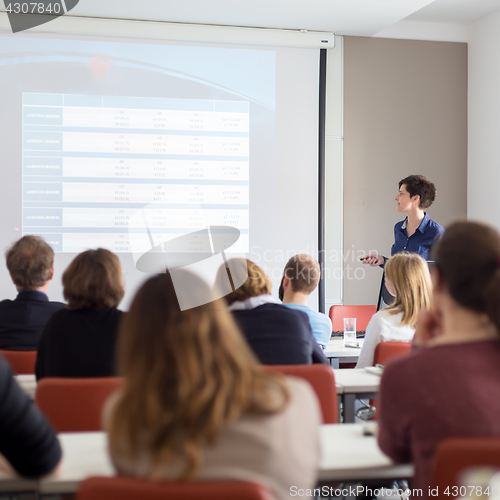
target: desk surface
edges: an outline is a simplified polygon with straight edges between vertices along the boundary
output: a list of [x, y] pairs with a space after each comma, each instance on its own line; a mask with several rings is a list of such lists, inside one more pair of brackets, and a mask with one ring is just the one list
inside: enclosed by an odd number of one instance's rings
[[409, 464], [396, 465], [379, 449], [375, 436], [363, 436], [363, 424], [331, 424], [321, 426], [320, 432], [322, 447], [322, 456], [318, 480], [321, 484], [329, 481], [353, 481], [373, 479], [394, 479], [409, 478], [413, 476], [413, 466]]
[[337, 391], [340, 394], [345, 393], [353, 394], [378, 392], [380, 382], [381, 378], [380, 375], [371, 374], [363, 369], [335, 369], [334, 372]]
[[358, 341], [360, 345], [360, 348], [344, 347], [344, 343], [343, 339], [339, 338], [335, 338], [330, 340], [324, 351], [325, 356], [329, 357], [344, 358], [355, 358], [359, 357], [364, 340], [365, 339], [357, 339], [357, 343]]
[[105, 432], [82, 432], [80, 433], [62, 433], [58, 435], [63, 452], [63, 458], [61, 472], [58, 478], [49, 478], [41, 480], [39, 486], [38, 491], [43, 494], [51, 494], [72, 493], [76, 491], [80, 481], [89, 476], [111, 476], [115, 474], [107, 452], [107, 440]]
[[[409, 465], [394, 465], [389, 458], [381, 452], [374, 436], [363, 436], [363, 426], [359, 424], [332, 424], [321, 426], [320, 430], [322, 449], [322, 455], [319, 476], [319, 482], [324, 484], [330, 481], [398, 478], [407, 478], [413, 476], [413, 467]], [[95, 433], [63, 433], [59, 435], [63, 450], [64, 457], [60, 477], [55, 479], [44, 479], [40, 481], [39, 492], [43, 494], [51, 494], [72, 493], [76, 491], [80, 481], [89, 475], [102, 475], [109, 476], [114, 474], [106, 449], [106, 435], [100, 431]]]

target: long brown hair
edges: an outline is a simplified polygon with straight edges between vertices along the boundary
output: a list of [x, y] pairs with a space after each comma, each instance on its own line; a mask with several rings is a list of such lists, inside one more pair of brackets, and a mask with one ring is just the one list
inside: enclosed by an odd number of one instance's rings
[[[290, 398], [284, 377], [264, 371], [242, 337], [224, 303], [218, 300], [184, 311], [180, 311], [171, 275], [167, 273], [150, 278], [139, 290], [120, 329], [118, 351], [118, 367], [125, 380], [122, 392], [112, 413], [109, 424], [109, 437], [111, 452], [139, 462], [146, 452], [151, 462], [151, 478], [160, 477], [162, 468], [169, 465], [179, 472], [179, 479], [192, 479], [202, 462], [202, 449], [204, 445], [214, 443], [223, 426], [239, 419], [244, 413], [273, 414], [284, 408]], [[192, 274], [185, 272], [181, 280], [184, 286], [196, 293], [210, 294], [208, 286]]]
[[415, 253], [401, 252], [391, 257], [387, 262], [385, 266], [385, 277], [392, 282], [396, 291], [395, 302], [390, 306], [386, 308], [389, 314], [403, 313], [401, 324], [414, 327], [420, 310], [430, 309], [432, 300], [432, 285], [431, 278], [428, 266], [422, 257]]
[[446, 285], [451, 296], [460, 306], [473, 311], [486, 314], [500, 333], [500, 236], [497, 230], [482, 223], [461, 221], [448, 226], [443, 235], [433, 250], [432, 255], [439, 277]]

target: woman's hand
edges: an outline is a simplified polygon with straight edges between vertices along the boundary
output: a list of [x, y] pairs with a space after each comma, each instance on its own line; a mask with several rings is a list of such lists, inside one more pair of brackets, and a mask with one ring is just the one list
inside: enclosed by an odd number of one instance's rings
[[421, 311], [418, 316], [415, 333], [413, 341], [413, 345], [418, 346], [425, 346], [430, 344], [438, 337], [443, 334], [443, 327], [440, 315], [435, 311]]
[[368, 264], [372, 267], [374, 267], [379, 266], [384, 264], [384, 257], [377, 254], [372, 254], [364, 257], [363, 256], [362, 263], [364, 264]]

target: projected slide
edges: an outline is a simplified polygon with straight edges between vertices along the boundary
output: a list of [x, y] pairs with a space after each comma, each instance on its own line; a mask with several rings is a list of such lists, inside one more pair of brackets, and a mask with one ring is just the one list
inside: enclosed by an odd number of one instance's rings
[[27, 36], [0, 36], [0, 136], [5, 138], [2, 156], [3, 171], [0, 194], [6, 209], [0, 223], [3, 248], [23, 234], [40, 234], [52, 245], [57, 253], [69, 255], [100, 246], [134, 258], [160, 244], [208, 227], [229, 226], [239, 230], [240, 236], [232, 251], [246, 253], [270, 233], [276, 195], [275, 178], [276, 51], [268, 48], [257, 49], [218, 45], [204, 46], [189, 44], [88, 37]]
[[[236, 251], [247, 252], [249, 244], [249, 176], [250, 102], [242, 100], [220, 100], [85, 95], [42, 93], [22, 93], [22, 148], [23, 160], [22, 183], [22, 233], [42, 235], [57, 252], [79, 252], [82, 248], [105, 247], [116, 252], [130, 252], [130, 233], [144, 232], [145, 226], [153, 235], [153, 245], [210, 225], [237, 227], [241, 234]], [[139, 210], [148, 208], [148, 221], [134, 216]]]

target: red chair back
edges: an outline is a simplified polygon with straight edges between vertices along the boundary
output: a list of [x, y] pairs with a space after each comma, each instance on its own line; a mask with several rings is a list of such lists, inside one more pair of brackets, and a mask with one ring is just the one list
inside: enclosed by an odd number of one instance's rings
[[47, 417], [57, 432], [71, 432], [98, 431], [102, 430], [101, 417], [103, 406], [108, 397], [121, 386], [122, 379], [117, 377], [109, 377], [107, 378], [44, 378], [38, 382], [35, 393], [35, 402], [40, 409]]
[[258, 484], [240, 481], [223, 481], [162, 482], [123, 477], [92, 477], [83, 481], [80, 485], [76, 500], [200, 500], [273, 500], [274, 497], [267, 488]]
[[[489, 467], [500, 468], [500, 438], [453, 438], [443, 440], [438, 447], [434, 459], [434, 465], [431, 482], [430, 483], [432, 488], [438, 488], [438, 499], [445, 499], [449, 500], [461, 495], [458, 489], [459, 495], [453, 495], [453, 486], [460, 486], [460, 475], [467, 467]], [[451, 495], [445, 495], [446, 487], [449, 487], [448, 491]], [[469, 487], [466, 492], [469, 494]]]
[[[411, 346], [411, 342], [380, 342], [375, 349], [373, 365], [379, 364], [385, 366], [390, 360], [407, 355]], [[370, 405], [376, 407], [378, 406], [378, 400], [375, 399], [370, 400]], [[378, 409], [377, 411], [371, 420], [378, 420]]]
[[277, 371], [287, 376], [295, 376], [306, 380], [313, 388], [318, 398], [322, 412], [323, 420], [323, 424], [339, 423], [338, 412], [338, 405], [334, 373], [332, 369], [327, 365], [321, 364], [312, 364], [310, 365], [266, 365], [264, 368], [271, 371]]
[[344, 331], [343, 318], [356, 318], [356, 329], [359, 331], [365, 330], [372, 316], [376, 313], [377, 307], [374, 305], [354, 305], [350, 306], [342, 305], [334, 305], [330, 307], [329, 314], [332, 323], [333, 331]]
[[385, 366], [390, 360], [407, 355], [409, 351], [411, 346], [411, 342], [382, 342], [377, 344], [374, 355], [374, 365], [379, 364]]
[[20, 351], [0, 350], [0, 354], [5, 358], [10, 365], [14, 373], [18, 375], [25, 374], [35, 374], [35, 365], [36, 361], [37, 351]]

